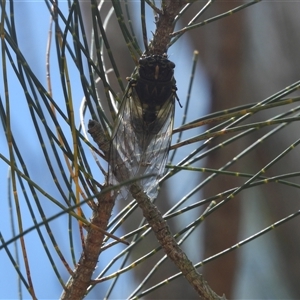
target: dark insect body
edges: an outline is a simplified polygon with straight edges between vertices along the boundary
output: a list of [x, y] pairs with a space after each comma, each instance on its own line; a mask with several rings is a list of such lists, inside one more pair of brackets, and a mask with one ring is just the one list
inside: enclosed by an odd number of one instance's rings
[[[109, 183], [114, 184], [137, 177], [144, 175], [154, 175], [150, 177], [140, 180], [139, 183], [150, 198], [154, 198], [157, 196], [159, 179], [163, 174], [167, 158], [172, 135], [176, 93], [176, 83], [174, 77], [174, 70], [175, 64], [167, 59], [166, 55], [148, 55], [140, 58], [138, 66], [129, 80], [129, 84], [121, 104], [114, 129], [109, 156]], [[127, 192], [122, 189], [122, 196], [126, 198]]]
[[170, 116], [170, 108], [174, 108], [174, 98], [176, 91], [175, 81], [173, 76], [175, 64], [167, 59], [165, 56], [151, 55], [153, 56], [142, 57], [139, 61], [138, 75], [130, 79], [131, 91], [131, 98], [136, 108], [132, 115], [132, 125], [136, 133], [142, 135], [141, 141], [144, 141], [146, 137], [151, 138], [159, 132]]

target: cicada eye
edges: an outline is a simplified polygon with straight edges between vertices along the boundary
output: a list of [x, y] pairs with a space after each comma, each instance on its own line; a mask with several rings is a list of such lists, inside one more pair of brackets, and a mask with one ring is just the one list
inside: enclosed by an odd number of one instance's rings
[[144, 65], [146, 63], [145, 59], [146, 58], [142, 56], [139, 60], [139, 65]]
[[141, 57], [139, 60], [139, 63], [140, 67], [146, 67], [148, 68], [153, 66], [155, 62], [155, 59], [153, 57], [149, 56], [143, 56], [145, 57]]
[[171, 70], [175, 68], [175, 64], [173, 62], [169, 61], [166, 61], [162, 63], [160, 67], [166, 69]]
[[169, 61], [168, 66], [173, 69], [175, 68], [175, 64], [173, 62]]

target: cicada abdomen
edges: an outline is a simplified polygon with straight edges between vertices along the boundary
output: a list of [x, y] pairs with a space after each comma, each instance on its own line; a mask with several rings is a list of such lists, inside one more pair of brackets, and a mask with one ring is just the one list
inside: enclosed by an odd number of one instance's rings
[[141, 57], [139, 61], [139, 65], [129, 80], [129, 84], [121, 104], [113, 132], [109, 158], [109, 183], [113, 184], [144, 175], [154, 175], [148, 178], [140, 180], [139, 182], [143, 189], [150, 198], [157, 197], [159, 180], [163, 174], [168, 155], [169, 148], [172, 134], [176, 92], [176, 83], [174, 77], [174, 70], [175, 64], [167, 59], [166, 55], [150, 55]]

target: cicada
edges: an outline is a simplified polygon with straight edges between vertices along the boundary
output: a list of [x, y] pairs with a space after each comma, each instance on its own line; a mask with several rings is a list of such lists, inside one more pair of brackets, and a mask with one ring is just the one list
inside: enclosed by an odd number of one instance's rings
[[[129, 83], [121, 104], [113, 131], [109, 157], [109, 184], [120, 183], [124, 181], [144, 175], [153, 175], [139, 181], [139, 183], [148, 197], [153, 199], [157, 196], [159, 184], [159, 180], [163, 174], [168, 155], [172, 134], [176, 94], [176, 82], [174, 78], [174, 72], [175, 64], [169, 60], [166, 55], [149, 55], [140, 57], [139, 64], [129, 79]], [[127, 197], [128, 192], [122, 191], [123, 196]]]

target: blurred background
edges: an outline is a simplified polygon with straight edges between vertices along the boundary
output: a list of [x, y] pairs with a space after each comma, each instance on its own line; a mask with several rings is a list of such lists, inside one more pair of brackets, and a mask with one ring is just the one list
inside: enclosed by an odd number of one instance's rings
[[[180, 101], [184, 107], [191, 73], [194, 49], [199, 52], [187, 121], [191, 121], [211, 112], [260, 101], [299, 80], [299, 25], [300, 3], [293, 1], [263, 1], [225, 18], [187, 32], [168, 50], [168, 56], [176, 65], [175, 73]], [[210, 262], [198, 269], [213, 290], [220, 295], [225, 294], [228, 299], [298, 299], [300, 295], [300, 246], [299, 219], [295, 218], [240, 248]], [[231, 201], [208, 217], [193, 237], [182, 246], [193, 262], [201, 261], [233, 245], [285, 217], [299, 210], [299, 192], [297, 188], [284, 188], [281, 184], [270, 183], [242, 192]], [[56, 199], [61, 201], [61, 195], [57, 190], [49, 173], [38, 142], [23, 91], [12, 68], [7, 66], [12, 129], [33, 180]], [[46, 87], [46, 51], [50, 20], [49, 11], [43, 1], [25, 1], [14, 2], [14, 16], [19, 44], [19, 48], [38, 80]], [[266, 139], [244, 159], [238, 160], [230, 170], [254, 174], [299, 138], [299, 127], [294, 125], [286, 127]], [[35, 232], [26, 235], [27, 249], [36, 293], [39, 299], [58, 299], [62, 289], [54, 275], [51, 265]], [[163, 185], [157, 204], [164, 213], [197, 184], [209, 175], [195, 172], [181, 172]], [[218, 169], [268, 132], [262, 129], [240, 139], [235, 143], [206, 156], [197, 166]], [[129, 54], [115, 19], [112, 18], [106, 30], [123, 80], [132, 73], [135, 66]], [[0, 299], [18, 299], [17, 274], [5, 251], [0, 249]], [[0, 229], [5, 241], [13, 237], [8, 199], [8, 165], [1, 159], [0, 166], [1, 216]], [[148, 295], [144, 299], [197, 299], [196, 293], [190, 289], [182, 277]], [[238, 179], [232, 176], [219, 176], [192, 196], [186, 205], [214, 195], [237, 185]], [[144, 264], [133, 273], [128, 273], [110, 299], [126, 299], [149, 270]], [[298, 171], [300, 163], [297, 148], [277, 162], [268, 172], [268, 177]], [[79, 108], [83, 95], [78, 70], [70, 64], [70, 72], [76, 123], [79, 127]], [[60, 87], [58, 67], [53, 50], [51, 69], [53, 96], [57, 104], [63, 108], [65, 101]], [[50, 224], [61, 249], [68, 249], [69, 245], [66, 238], [68, 227], [66, 218], [59, 218]], [[202, 20], [218, 15], [244, 3], [243, 1], [215, 1], [203, 15]], [[139, 44], [143, 45], [140, 27], [140, 1], [128, 1]], [[180, 218], [168, 221], [173, 231], [177, 232], [201, 213], [196, 209]], [[185, 13], [178, 25], [178, 29], [184, 27], [207, 1], [196, 1], [192, 8]], [[178, 272], [171, 263], [166, 262], [149, 286]], [[80, 2], [89, 41], [91, 31], [90, 2]], [[271, 111], [266, 110], [253, 117], [256, 122], [267, 119], [277, 113], [281, 113], [283, 108], [279, 107]], [[32, 225], [32, 219], [20, 195], [24, 230]], [[44, 209], [50, 216], [61, 210], [40, 195]], [[149, 38], [155, 29], [152, 10], [147, 8], [147, 29]], [[9, 157], [4, 130], [0, 129], [0, 154]], [[101, 299], [108, 285], [102, 284], [101, 289], [94, 289], [86, 299]], [[190, 144], [176, 154], [175, 161], [179, 161], [196, 148]], [[175, 128], [181, 124], [183, 110], [176, 103]], [[123, 246], [117, 246], [110, 249], [106, 260], [118, 253]], [[112, 4], [107, 0], [101, 13], [105, 16]], [[68, 3], [60, 2], [60, 9], [67, 15]], [[132, 215], [129, 225], [134, 229], [138, 221]], [[1, 100], [5, 108], [4, 87], [1, 83]], [[95, 164], [90, 166], [102, 181], [101, 175]], [[59, 265], [64, 281], [68, 278], [67, 272]], [[129, 203], [117, 203], [117, 211]], [[30, 298], [24, 287], [22, 299]], [[221, 140], [212, 141], [211, 147], [218, 144]], [[202, 133], [210, 126], [196, 130]], [[293, 178], [294, 184], [299, 184], [299, 179]], [[120, 229], [119, 235], [128, 229]], [[80, 253], [79, 240], [77, 252]], [[149, 258], [147, 263], [154, 264]]]

